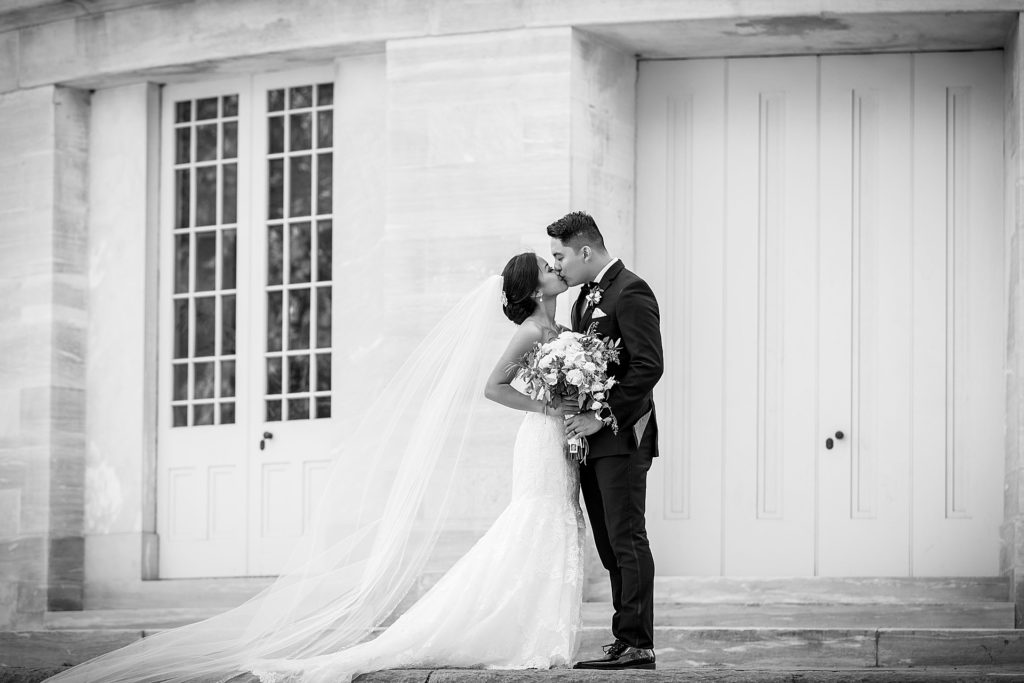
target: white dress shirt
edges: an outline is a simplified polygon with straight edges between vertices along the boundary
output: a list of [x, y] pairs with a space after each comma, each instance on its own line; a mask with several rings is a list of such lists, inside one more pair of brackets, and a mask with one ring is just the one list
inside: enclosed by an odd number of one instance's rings
[[610, 268], [613, 264], [619, 260], [617, 257], [613, 257], [604, 267], [597, 275], [593, 281], [595, 285], [599, 284], [606, 273]]

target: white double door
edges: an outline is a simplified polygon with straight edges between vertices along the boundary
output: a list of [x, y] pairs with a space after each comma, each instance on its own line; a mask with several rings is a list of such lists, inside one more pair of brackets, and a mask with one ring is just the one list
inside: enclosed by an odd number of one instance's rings
[[338, 301], [335, 292], [334, 68], [326, 68], [204, 83], [171, 85], [163, 90], [161, 151], [159, 421], [156, 479], [160, 577], [165, 578], [265, 575], [278, 573], [308, 528], [330, 461], [331, 446], [339, 437], [333, 378]]
[[648, 521], [661, 575], [812, 576], [994, 575], [998, 572], [1003, 470], [1004, 264], [1001, 53], [958, 53], [647, 62], [640, 70], [638, 117], [637, 267], [649, 278], [661, 302], [667, 369], [658, 391], [663, 454], [649, 480]]

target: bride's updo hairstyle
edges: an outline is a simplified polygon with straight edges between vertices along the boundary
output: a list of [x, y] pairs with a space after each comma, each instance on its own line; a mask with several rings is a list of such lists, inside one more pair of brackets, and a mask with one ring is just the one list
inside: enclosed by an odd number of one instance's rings
[[533, 297], [539, 282], [540, 273], [536, 254], [532, 252], [526, 252], [515, 256], [507, 263], [502, 272], [503, 283], [502, 290], [503, 313], [515, 324], [520, 324], [534, 312], [537, 304]]

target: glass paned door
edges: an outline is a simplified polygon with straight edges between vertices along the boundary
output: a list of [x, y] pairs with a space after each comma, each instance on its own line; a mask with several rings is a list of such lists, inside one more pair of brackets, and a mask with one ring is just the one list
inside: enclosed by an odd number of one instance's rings
[[158, 387], [157, 525], [161, 578], [237, 575], [247, 574], [246, 551], [248, 543], [245, 514], [248, 491], [247, 435], [245, 409], [238, 399], [247, 395], [249, 384], [243, 371], [252, 351], [246, 335], [249, 296], [246, 286], [250, 270], [246, 255], [250, 241], [248, 180], [243, 170], [249, 167], [249, 86], [247, 79], [165, 87], [161, 118], [160, 309]]
[[162, 124], [160, 391], [158, 475], [158, 527], [162, 578], [269, 574], [277, 572], [294, 544], [306, 531], [330, 450], [334, 300], [333, 293], [334, 69], [311, 69], [262, 77], [165, 87]]
[[252, 273], [252, 292], [259, 292], [253, 322], [260, 339], [260, 361], [250, 369], [254, 391], [249, 400], [253, 424], [263, 446], [254, 449], [250, 462], [249, 567], [254, 574], [278, 573], [293, 544], [306, 533], [328, 462], [332, 439], [333, 360], [335, 307], [333, 292], [334, 164], [334, 71], [307, 71], [263, 77], [254, 82], [254, 117], [260, 124], [254, 139], [254, 181], [263, 200], [254, 205], [259, 232], [254, 244], [257, 266]]

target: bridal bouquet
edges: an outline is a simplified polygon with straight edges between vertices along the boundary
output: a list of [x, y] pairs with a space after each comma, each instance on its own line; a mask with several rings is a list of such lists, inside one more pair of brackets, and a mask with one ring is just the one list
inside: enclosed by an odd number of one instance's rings
[[[593, 324], [587, 333], [565, 331], [547, 343], [537, 342], [519, 363], [512, 364], [510, 370], [516, 371], [525, 383], [526, 391], [533, 399], [551, 403], [556, 397], [564, 403], [575, 404], [581, 412], [593, 411], [597, 417], [609, 423], [614, 432], [618, 433], [618, 424], [606, 400], [607, 394], [617, 382], [607, 374], [608, 363], [618, 361], [620, 340], [610, 341], [597, 335]], [[570, 455], [577, 460], [584, 461], [588, 448], [586, 437], [578, 437], [568, 441]]]

